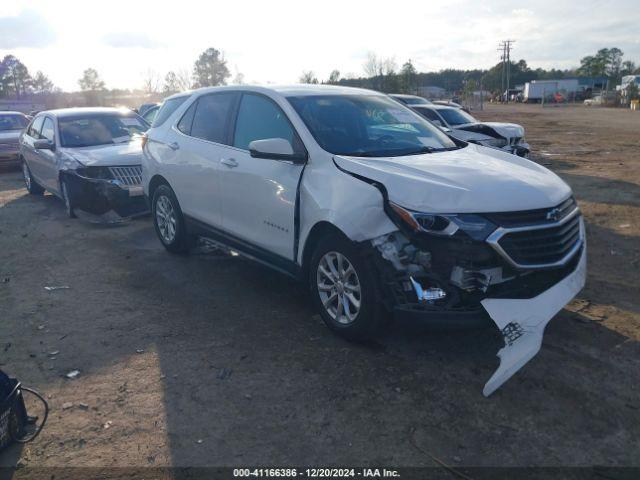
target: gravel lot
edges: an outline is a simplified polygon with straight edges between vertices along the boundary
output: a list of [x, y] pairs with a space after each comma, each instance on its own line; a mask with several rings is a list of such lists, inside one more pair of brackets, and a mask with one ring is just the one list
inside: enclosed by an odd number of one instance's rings
[[[430, 454], [453, 466], [509, 466], [640, 465], [640, 114], [628, 111], [582, 107], [490, 106], [478, 117], [524, 124], [536, 159], [561, 175], [573, 187], [588, 224], [589, 274], [586, 290], [549, 324], [541, 353], [487, 400], [480, 391], [496, 366], [500, 339], [495, 331], [433, 332], [421, 325], [394, 324], [375, 343], [354, 346], [330, 333], [315, 314], [304, 288], [284, 276], [242, 259], [204, 250], [189, 256], [171, 256], [160, 246], [148, 217], [109, 227], [65, 218], [62, 203], [52, 196], [29, 197], [17, 172], [0, 173], [0, 367], [47, 395], [52, 411], [46, 429], [34, 443], [0, 454], [0, 465], [49, 466], [119, 466], [342, 465], [435, 466]], [[81, 373], [74, 381], [62, 377], [75, 368]], [[69, 286], [62, 290], [46, 291], [44, 286]], [[27, 469], [21, 469], [14, 478], [28, 478]]]

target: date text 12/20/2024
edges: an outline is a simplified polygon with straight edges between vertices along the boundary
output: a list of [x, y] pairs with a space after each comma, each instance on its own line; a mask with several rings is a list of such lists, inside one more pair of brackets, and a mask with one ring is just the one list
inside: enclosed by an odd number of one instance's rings
[[297, 478], [301, 477], [314, 478], [355, 478], [359, 477], [366, 478], [399, 478], [400, 474], [396, 470], [381, 468], [304, 468], [300, 469], [296, 468], [239, 468], [233, 470], [233, 476], [237, 478], [249, 478], [253, 477], [274, 478]]

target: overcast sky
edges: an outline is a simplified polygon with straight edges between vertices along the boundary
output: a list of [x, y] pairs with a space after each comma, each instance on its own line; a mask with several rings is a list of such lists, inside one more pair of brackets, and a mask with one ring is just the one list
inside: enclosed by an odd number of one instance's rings
[[640, 10], [638, 0], [592, 1], [532, 0], [528, 2], [463, 0], [386, 2], [342, 0], [305, 1], [301, 0], [226, 1], [66, 0], [1, 0], [0, 5], [0, 55], [14, 54], [24, 62], [32, 73], [42, 69], [56, 85], [66, 90], [78, 90], [77, 80], [88, 66], [97, 69], [109, 88], [133, 88], [141, 86], [146, 71], [153, 69], [163, 76], [169, 70], [190, 69], [199, 53], [210, 46], [223, 50], [232, 74], [242, 72], [246, 83], [295, 83], [303, 70], [313, 70], [320, 80], [327, 78], [331, 70], [338, 69], [344, 75], [361, 75], [363, 64], [369, 51], [384, 57], [395, 57], [399, 66], [410, 58], [421, 72], [448, 68], [487, 68], [498, 62], [497, 43], [503, 39], [516, 39], [512, 59], [524, 58], [533, 67], [569, 68], [579, 65], [580, 58], [601, 48], [616, 46], [623, 50], [626, 58], [640, 63]]

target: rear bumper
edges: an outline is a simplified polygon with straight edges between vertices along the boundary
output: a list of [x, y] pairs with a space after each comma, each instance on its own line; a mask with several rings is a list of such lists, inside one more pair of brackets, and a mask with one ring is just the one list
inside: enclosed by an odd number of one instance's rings
[[96, 215], [102, 215], [112, 211], [121, 217], [130, 217], [148, 213], [148, 207], [141, 186], [131, 187], [125, 187], [110, 179], [98, 179], [81, 176], [75, 172], [70, 172], [67, 176], [70, 196], [75, 207], [86, 212]]

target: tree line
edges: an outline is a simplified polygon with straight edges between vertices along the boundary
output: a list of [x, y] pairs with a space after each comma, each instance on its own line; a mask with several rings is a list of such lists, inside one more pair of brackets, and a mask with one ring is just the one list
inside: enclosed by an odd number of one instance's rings
[[[418, 72], [410, 59], [398, 69], [394, 58], [382, 58], [373, 53], [369, 53], [363, 65], [363, 76], [342, 78], [338, 70], [332, 71], [328, 79], [321, 83], [334, 84], [379, 90], [385, 92], [416, 93], [419, 86], [434, 86], [442, 88], [449, 92], [463, 92], [471, 86], [492, 92], [499, 92], [502, 84], [502, 62], [498, 63], [489, 69], [445, 69], [435, 72]], [[530, 68], [525, 60], [512, 61], [510, 67], [510, 86], [520, 85], [533, 80], [556, 79], [575, 77], [579, 76], [605, 78], [609, 80], [609, 88], [612, 89], [620, 83], [622, 76], [640, 73], [640, 67], [630, 60], [623, 60], [624, 53], [618, 47], [600, 49], [594, 54], [581, 58], [579, 67], [571, 69], [554, 69]], [[300, 83], [320, 83], [316, 76], [313, 71], [304, 71], [299, 79]]]
[[[384, 58], [370, 52], [363, 66], [362, 75], [342, 77], [339, 70], [333, 70], [327, 79], [320, 82], [312, 70], [304, 71], [299, 79], [301, 83], [324, 83], [375, 89], [384, 92], [416, 93], [419, 86], [438, 86], [450, 92], [460, 92], [472, 87], [497, 92], [501, 89], [502, 62], [489, 69], [444, 69], [437, 72], [418, 72], [410, 58], [399, 69], [395, 58]], [[580, 76], [608, 78], [611, 89], [620, 82], [622, 75], [640, 74], [640, 68], [632, 60], [624, 60], [624, 53], [618, 47], [600, 49], [595, 54], [582, 57], [579, 67], [572, 69], [531, 69], [524, 59], [511, 63], [510, 76], [512, 86], [539, 79], [553, 79]], [[192, 70], [170, 70], [163, 77], [150, 69], [144, 74], [142, 90], [147, 95], [167, 95], [194, 88], [225, 85], [231, 76], [227, 61], [221, 51], [215, 48], [208, 48], [200, 54], [194, 63]], [[27, 67], [14, 55], [6, 55], [0, 63], [0, 97], [19, 99], [28, 95], [63, 92], [42, 72], [38, 71], [32, 76]], [[108, 89], [95, 68], [87, 68], [78, 82], [79, 89], [92, 101]], [[232, 83], [243, 83], [243, 74], [237, 72]]]
[[[232, 75], [222, 52], [214, 48], [209, 48], [200, 54], [193, 67], [192, 71], [178, 70], [168, 71], [162, 80], [153, 70], [147, 71], [144, 76], [142, 89], [145, 93], [169, 95], [181, 91], [202, 87], [224, 85]], [[0, 63], [0, 98], [13, 98], [18, 99], [35, 94], [62, 93], [44, 73], [39, 70], [32, 76], [26, 65], [13, 55], [6, 55]], [[98, 71], [94, 68], [86, 68], [78, 82], [79, 90], [95, 97], [108, 90]], [[234, 79], [235, 83], [242, 83], [243, 77], [241, 73], [237, 73]], [[121, 90], [114, 89], [114, 93]]]

